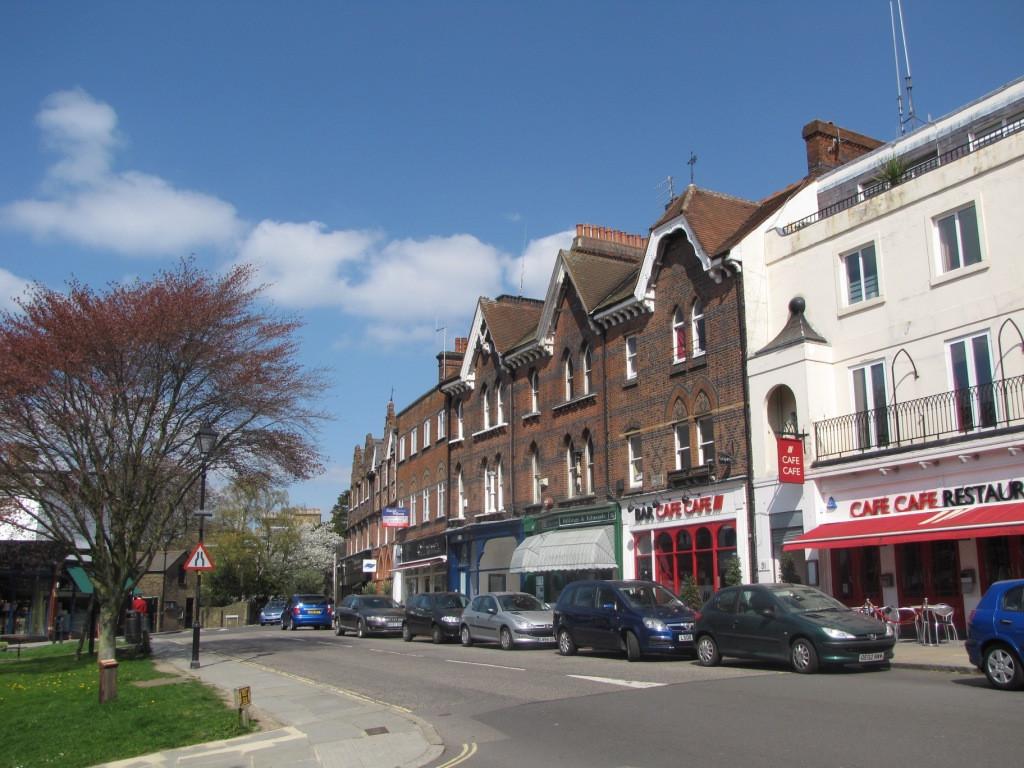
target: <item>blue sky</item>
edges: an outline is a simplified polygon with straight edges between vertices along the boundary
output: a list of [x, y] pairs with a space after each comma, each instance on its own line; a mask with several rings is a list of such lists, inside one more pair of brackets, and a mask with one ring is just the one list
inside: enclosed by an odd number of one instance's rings
[[[667, 202], [667, 176], [680, 192], [689, 180], [688, 157], [694, 151], [698, 185], [756, 200], [802, 176], [806, 166], [801, 127], [817, 117], [886, 141], [897, 136], [896, 79], [887, 0], [839, 4], [796, 2], [229, 2], [10, 2], [0, 4], [0, 303], [6, 307], [29, 280], [61, 288], [71, 276], [96, 285], [152, 273], [188, 254], [213, 271], [243, 260], [256, 263], [275, 305], [304, 319], [302, 361], [333, 371], [323, 407], [335, 416], [317, 437], [328, 466], [324, 476], [289, 488], [290, 502], [329, 509], [349, 480], [352, 449], [369, 432], [380, 434], [388, 395], [403, 409], [434, 383], [441, 338], [466, 334], [477, 296], [511, 292], [542, 297], [555, 254], [577, 222], [645, 233]], [[903, 0], [917, 115], [938, 117], [1024, 74], [1024, 5], [1018, 1]]]

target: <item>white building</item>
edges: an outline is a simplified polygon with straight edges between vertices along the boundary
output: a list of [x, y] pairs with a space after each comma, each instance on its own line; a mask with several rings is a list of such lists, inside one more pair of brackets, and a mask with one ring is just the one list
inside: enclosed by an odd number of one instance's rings
[[[777, 213], [733, 248], [733, 257], [743, 263], [759, 580], [780, 580], [783, 549], [793, 552], [797, 574], [853, 606], [867, 600], [891, 606], [944, 602], [954, 606], [959, 626], [991, 581], [1024, 573], [1024, 236], [1024, 78], [906, 135], [796, 186]], [[804, 464], [781, 462], [777, 438], [789, 432], [804, 452]], [[780, 482], [779, 465], [791, 467], [790, 482]], [[836, 128], [836, 153], [848, 134]]]

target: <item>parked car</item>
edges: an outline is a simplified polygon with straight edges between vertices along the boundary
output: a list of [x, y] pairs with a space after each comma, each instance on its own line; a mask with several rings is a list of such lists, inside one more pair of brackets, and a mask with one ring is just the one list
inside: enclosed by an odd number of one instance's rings
[[573, 655], [581, 646], [599, 650], [624, 651], [630, 661], [636, 661], [646, 654], [694, 653], [694, 612], [662, 585], [648, 581], [622, 581], [592, 580], [571, 583], [562, 591], [554, 609], [553, 625], [561, 655]]
[[978, 605], [971, 613], [968, 620], [965, 646], [970, 662], [981, 669], [992, 686], [1004, 690], [1016, 690], [1024, 686], [1024, 598], [1024, 578], [994, 582], [987, 590]]
[[404, 609], [390, 597], [377, 595], [358, 595], [353, 594], [345, 597], [335, 610], [335, 620], [336, 634], [342, 636], [348, 631], [354, 631], [358, 637], [366, 637], [371, 634], [384, 635], [397, 635], [401, 633], [405, 614]]
[[259, 622], [260, 626], [264, 626], [268, 624], [280, 624], [282, 619], [282, 614], [287, 605], [287, 601], [283, 599], [271, 599], [264, 605], [259, 614]]
[[459, 637], [459, 627], [463, 610], [469, 602], [467, 597], [457, 592], [439, 592], [437, 593], [423, 593], [412, 596], [406, 603], [405, 618], [401, 628], [403, 640], [410, 641], [417, 635], [429, 635], [434, 643], [438, 644], [450, 639]]
[[294, 630], [301, 626], [311, 626], [318, 630], [322, 628], [331, 628], [333, 618], [333, 607], [331, 601], [323, 595], [309, 594], [294, 594], [288, 600], [281, 614], [281, 630], [289, 629]]
[[552, 609], [531, 594], [520, 592], [496, 592], [476, 596], [463, 612], [459, 633], [462, 644], [468, 646], [475, 642], [498, 642], [503, 650], [511, 650], [520, 645], [554, 644]]
[[715, 594], [698, 613], [695, 631], [699, 664], [714, 667], [726, 656], [787, 662], [799, 673], [815, 673], [822, 664], [886, 665], [892, 658], [895, 635], [891, 625], [849, 608], [834, 598], [811, 586], [788, 584], [755, 584], [724, 588]]

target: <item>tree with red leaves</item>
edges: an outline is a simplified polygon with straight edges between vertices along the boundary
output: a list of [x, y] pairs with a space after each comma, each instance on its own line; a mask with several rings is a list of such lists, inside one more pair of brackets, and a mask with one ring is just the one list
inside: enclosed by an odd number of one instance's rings
[[209, 470], [225, 477], [256, 477], [272, 482], [306, 478], [320, 471], [320, 458], [312, 436], [325, 415], [312, 406], [325, 385], [322, 372], [302, 368], [296, 361], [298, 321], [277, 317], [260, 301], [261, 287], [252, 285], [253, 268], [241, 265], [221, 276], [212, 276], [186, 261], [146, 282], [110, 286], [101, 292], [74, 281], [65, 295], [36, 284], [16, 311], [0, 314], [0, 479], [0, 497], [30, 519], [42, 534], [78, 553], [93, 581], [100, 607], [99, 658], [113, 658], [118, 615], [133, 584], [195, 506], [203, 461], [196, 445], [196, 433], [206, 424], [219, 434], [216, 445], [206, 460]]

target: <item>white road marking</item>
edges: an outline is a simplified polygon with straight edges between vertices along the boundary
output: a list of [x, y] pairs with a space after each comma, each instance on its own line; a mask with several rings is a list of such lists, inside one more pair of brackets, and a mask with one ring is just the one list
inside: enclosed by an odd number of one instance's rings
[[407, 653], [376, 648], [369, 648], [368, 651], [377, 653], [406, 656], [417, 658], [423, 658], [422, 654]]
[[458, 660], [446, 659], [447, 663], [470, 665], [493, 668], [517, 671], [526, 671], [525, 668], [514, 667], [491, 664], [475, 662], [462, 661]]
[[628, 680], [582, 675], [567, 675], [568, 677], [621, 686], [642, 689], [647, 688], [660, 687], [666, 685], [665, 683]]

